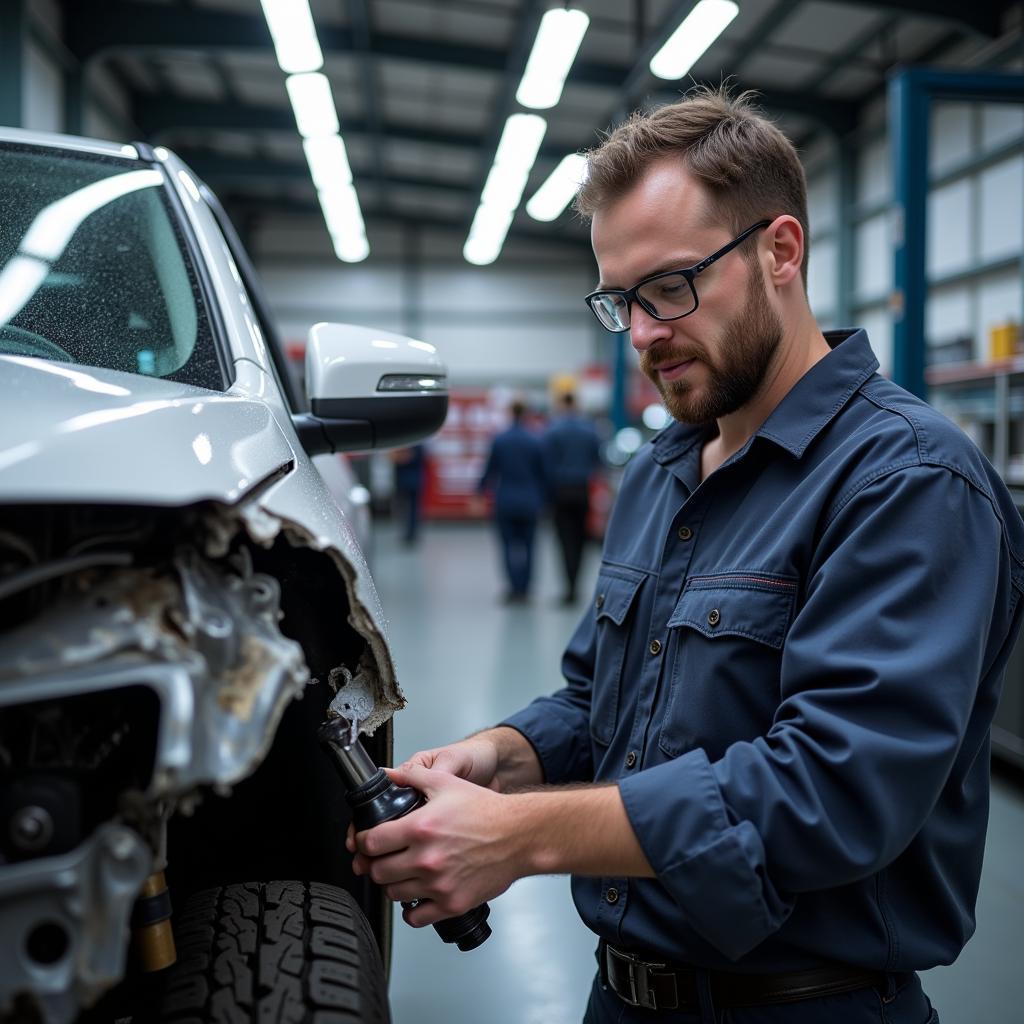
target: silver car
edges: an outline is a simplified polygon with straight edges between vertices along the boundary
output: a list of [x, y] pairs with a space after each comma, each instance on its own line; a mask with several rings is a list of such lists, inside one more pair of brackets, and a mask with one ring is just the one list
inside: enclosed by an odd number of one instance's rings
[[391, 763], [391, 714], [403, 705], [378, 600], [338, 478], [330, 488], [313, 463], [339, 452], [409, 444], [437, 430], [448, 408], [444, 368], [430, 344], [339, 323], [314, 325], [306, 348], [306, 395], [296, 394], [250, 263], [215, 198], [174, 155], [162, 149], [0, 129], [0, 1020], [96, 1020], [387, 1021], [390, 906], [373, 883], [353, 875], [344, 842], [349, 810], [315, 731], [333, 702], [356, 720], [372, 759]]

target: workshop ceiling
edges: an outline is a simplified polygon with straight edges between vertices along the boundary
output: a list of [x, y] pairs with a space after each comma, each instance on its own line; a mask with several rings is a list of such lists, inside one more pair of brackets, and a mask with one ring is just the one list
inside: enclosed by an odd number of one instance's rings
[[[553, 0], [310, 0], [362, 208], [372, 237], [374, 221], [446, 225], [464, 234], [472, 220], [504, 121], [517, 107], [514, 97], [541, 16]], [[88, 68], [103, 66], [128, 91], [138, 138], [172, 147], [216, 190], [229, 208], [246, 216], [314, 208], [315, 196], [259, 0], [64, 0], [66, 44]], [[690, 72], [694, 81], [758, 89], [763, 107], [803, 146], [822, 133], [844, 132], [854, 125], [861, 109], [884, 93], [887, 73], [895, 66], [981, 56], [1006, 29], [1011, 2], [941, 0], [740, 0], [740, 13]], [[590, 25], [557, 107], [543, 112], [549, 127], [523, 199], [531, 195], [565, 154], [588, 147], [629, 110], [671, 99], [690, 83], [667, 83], [651, 76], [646, 63], [695, 3], [689, 0], [573, 0], [590, 15]], [[521, 208], [513, 224], [512, 236], [581, 240], [586, 232], [569, 211], [550, 224], [534, 223]]]

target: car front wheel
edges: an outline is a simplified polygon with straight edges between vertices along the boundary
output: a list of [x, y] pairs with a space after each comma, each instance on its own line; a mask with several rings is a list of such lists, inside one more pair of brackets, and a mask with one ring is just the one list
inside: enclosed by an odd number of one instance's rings
[[333, 886], [289, 881], [234, 884], [194, 894], [174, 919], [179, 961], [169, 970], [159, 1020], [165, 1024], [205, 1022], [313, 1024], [391, 1024], [381, 958], [367, 920], [349, 893]]

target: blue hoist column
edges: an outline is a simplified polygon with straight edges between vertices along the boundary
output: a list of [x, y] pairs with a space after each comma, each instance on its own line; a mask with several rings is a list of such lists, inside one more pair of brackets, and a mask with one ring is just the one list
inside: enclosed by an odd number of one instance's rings
[[926, 255], [927, 205], [929, 186], [928, 160], [931, 102], [941, 100], [1024, 103], [1024, 75], [910, 68], [897, 73], [889, 82], [889, 111], [894, 197], [892, 231], [894, 250], [893, 292], [890, 300], [893, 317], [893, 380], [919, 397], [926, 398], [925, 370], [925, 306], [927, 299]]

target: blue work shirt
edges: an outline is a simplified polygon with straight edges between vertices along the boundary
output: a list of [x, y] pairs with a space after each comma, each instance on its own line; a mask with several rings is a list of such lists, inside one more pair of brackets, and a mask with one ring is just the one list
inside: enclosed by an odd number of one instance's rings
[[567, 414], [554, 418], [543, 436], [545, 464], [549, 485], [553, 488], [585, 486], [600, 465], [600, 442], [597, 432], [591, 423], [579, 416]]
[[495, 494], [495, 509], [497, 514], [525, 518], [531, 518], [539, 516], [545, 502], [546, 486], [541, 443], [538, 437], [520, 425], [514, 424], [494, 438], [485, 469], [478, 486], [479, 491], [493, 489]]
[[876, 373], [878, 366], [864, 331], [826, 334], [832, 351], [806, 373], [743, 448], [701, 483], [699, 454], [716, 428], [672, 424], [636, 455], [627, 468], [608, 528], [594, 601], [578, 627], [562, 660], [567, 687], [506, 720], [534, 745], [548, 782], [617, 781], [632, 828], [658, 879], [575, 877], [572, 894], [586, 924], [611, 943], [706, 968], [771, 973], [839, 962], [890, 972], [951, 963], [972, 933], [988, 813], [990, 733], [1005, 664], [1019, 626], [1024, 570], [1024, 525], [1002, 481], [976, 447], [938, 412]]

